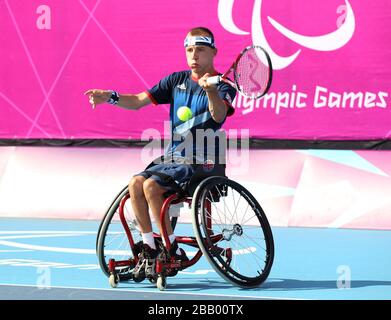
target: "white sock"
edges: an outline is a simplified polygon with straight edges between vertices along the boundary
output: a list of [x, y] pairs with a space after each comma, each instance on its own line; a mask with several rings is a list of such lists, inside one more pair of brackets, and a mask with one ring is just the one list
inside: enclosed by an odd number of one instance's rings
[[[173, 243], [176, 238], [175, 234], [173, 234], [169, 235], [170, 244], [171, 243]], [[181, 254], [181, 252], [179, 248], [179, 245], [177, 251], [176, 249], [176, 254]]]
[[142, 233], [142, 235], [143, 243], [148, 245], [151, 248], [155, 250], [156, 250], [156, 247], [154, 239], [153, 232], [148, 232], [150, 233]]

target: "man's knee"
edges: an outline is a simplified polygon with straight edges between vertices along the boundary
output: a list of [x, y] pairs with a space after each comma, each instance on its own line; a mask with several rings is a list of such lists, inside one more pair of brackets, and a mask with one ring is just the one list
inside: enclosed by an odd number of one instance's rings
[[142, 176], [134, 176], [131, 180], [129, 184], [129, 192], [131, 196], [143, 196], [144, 191], [143, 190], [143, 184], [146, 180], [146, 178]]
[[158, 184], [155, 179], [149, 178], [143, 183], [143, 188], [144, 194], [147, 199], [150, 198], [152, 198], [156, 196], [160, 196], [164, 194], [167, 190], [163, 187]]

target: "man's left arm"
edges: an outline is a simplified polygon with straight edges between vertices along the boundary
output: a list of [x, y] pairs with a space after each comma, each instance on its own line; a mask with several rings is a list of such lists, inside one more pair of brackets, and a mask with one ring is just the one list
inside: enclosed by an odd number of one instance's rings
[[209, 110], [214, 121], [218, 123], [223, 122], [227, 114], [228, 107], [225, 101], [219, 96], [218, 91], [216, 85], [211, 85], [207, 83], [207, 78], [210, 77], [210, 74], [206, 74], [201, 78], [199, 80], [199, 84], [205, 91], [208, 98], [209, 104]]

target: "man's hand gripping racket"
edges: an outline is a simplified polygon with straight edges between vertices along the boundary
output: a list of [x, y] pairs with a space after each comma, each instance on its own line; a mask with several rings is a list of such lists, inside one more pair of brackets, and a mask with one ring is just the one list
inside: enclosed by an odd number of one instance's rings
[[[247, 97], [254, 99], [260, 98], [266, 94], [270, 87], [272, 79], [272, 65], [271, 60], [267, 52], [261, 46], [249, 46], [242, 51], [228, 70], [223, 75], [210, 77], [206, 80], [208, 84], [217, 84], [223, 81], [233, 86], [241, 93]], [[231, 81], [228, 77], [232, 72], [234, 81]]]

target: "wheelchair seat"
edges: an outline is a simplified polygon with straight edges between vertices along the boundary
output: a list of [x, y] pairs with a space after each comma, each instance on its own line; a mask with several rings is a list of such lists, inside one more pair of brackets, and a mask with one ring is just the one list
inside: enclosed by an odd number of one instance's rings
[[[206, 164], [208, 165], [202, 164], [195, 164], [195, 171], [190, 180], [184, 184], [183, 188], [188, 196], [192, 197], [198, 185], [204, 180], [209, 177], [214, 176], [218, 176], [227, 177], [225, 173], [225, 168], [226, 168], [225, 164], [216, 164], [212, 165]], [[223, 193], [224, 194], [223, 190], [219, 190]]]

